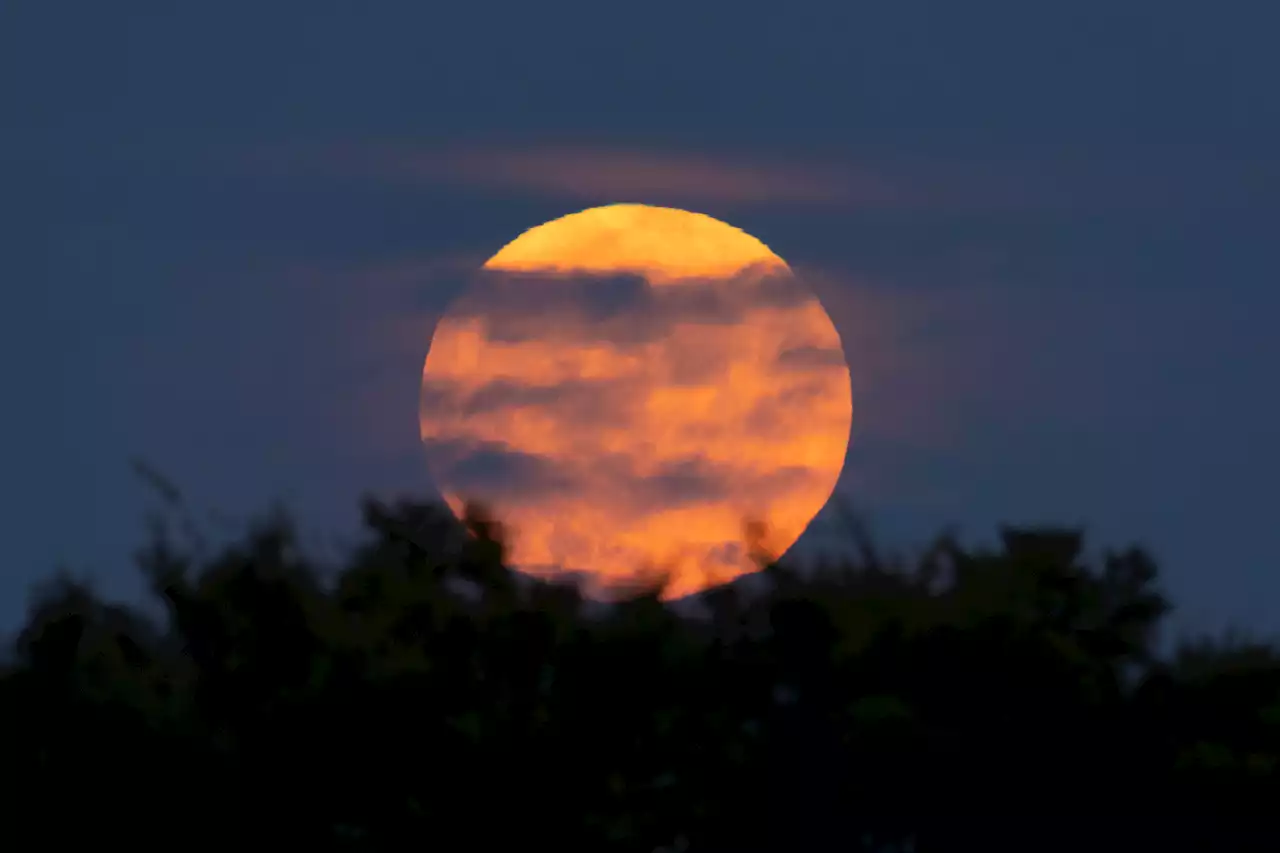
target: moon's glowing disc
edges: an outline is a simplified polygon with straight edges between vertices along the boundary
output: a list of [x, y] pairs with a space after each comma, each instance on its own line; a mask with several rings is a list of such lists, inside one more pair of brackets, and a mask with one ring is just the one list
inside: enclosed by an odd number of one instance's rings
[[791, 545], [829, 498], [843, 465], [851, 421], [849, 374], [838, 334], [816, 297], [793, 278], [785, 262], [754, 237], [710, 217], [681, 210], [630, 204], [592, 208], [533, 228], [501, 249], [437, 326], [424, 368], [420, 429], [433, 475], [455, 512], [470, 498], [487, 503], [509, 529], [511, 564], [532, 575], [585, 572], [592, 589], [605, 594], [647, 569], [671, 572], [668, 597], [685, 595], [755, 569], [742, 539], [747, 518], [768, 522], [767, 547], [779, 554]]

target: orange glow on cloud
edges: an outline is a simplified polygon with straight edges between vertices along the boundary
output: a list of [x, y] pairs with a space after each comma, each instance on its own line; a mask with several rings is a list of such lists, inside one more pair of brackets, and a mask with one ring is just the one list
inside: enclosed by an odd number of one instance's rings
[[721, 153], [712, 158], [689, 153], [617, 150], [591, 147], [523, 144], [514, 149], [468, 146], [463, 149], [415, 149], [408, 151], [382, 147], [376, 154], [380, 168], [440, 182], [591, 200], [613, 197], [648, 197], [689, 204], [713, 202], [735, 206], [757, 204], [898, 204], [902, 191], [873, 176], [808, 162], [801, 166], [758, 160], [727, 160]]
[[420, 428], [432, 472], [456, 511], [463, 497], [489, 503], [511, 530], [511, 563], [533, 575], [584, 570], [599, 594], [633, 579], [645, 567], [672, 572], [669, 597], [679, 597], [754, 569], [744, 545], [743, 520], [762, 517], [769, 523], [768, 547], [778, 553], [790, 546], [829, 497], [843, 465], [851, 419], [849, 377], [838, 334], [816, 297], [793, 278], [786, 264], [757, 239], [710, 217], [667, 208], [615, 204], [570, 215], [528, 231], [498, 252], [438, 325], [424, 367]]

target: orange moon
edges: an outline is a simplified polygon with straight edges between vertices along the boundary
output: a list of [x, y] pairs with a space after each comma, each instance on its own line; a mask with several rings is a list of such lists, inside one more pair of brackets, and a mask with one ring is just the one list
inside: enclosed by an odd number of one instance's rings
[[669, 573], [666, 598], [682, 597], [757, 569], [744, 542], [744, 521], [757, 518], [768, 525], [764, 546], [777, 555], [791, 546], [830, 497], [844, 463], [852, 417], [849, 373], [838, 333], [817, 298], [762, 241], [710, 216], [669, 208], [620, 203], [584, 210], [530, 229], [493, 255], [437, 325], [424, 365], [419, 421], [429, 469], [455, 514], [468, 499], [489, 505], [508, 530], [509, 560], [517, 570], [547, 579], [570, 572], [585, 579], [588, 593], [606, 596], [654, 570]]

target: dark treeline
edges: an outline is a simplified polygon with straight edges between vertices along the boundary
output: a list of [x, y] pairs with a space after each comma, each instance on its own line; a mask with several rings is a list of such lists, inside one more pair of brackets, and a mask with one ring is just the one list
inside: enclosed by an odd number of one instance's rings
[[1171, 606], [1158, 588], [1156, 565], [1138, 549], [1085, 561], [1080, 535], [1069, 530], [1007, 530], [996, 549], [969, 549], [943, 538], [912, 560], [887, 561], [865, 546], [859, 558], [800, 574], [763, 555], [758, 590], [732, 584], [700, 596], [698, 615], [662, 605], [655, 586], [605, 608], [587, 606], [574, 588], [532, 582], [505, 569], [499, 528], [475, 510], [463, 527], [433, 505], [365, 503], [366, 540], [338, 567], [309, 559], [286, 517], [271, 517], [231, 545], [210, 551], [160, 525], [139, 561], [168, 618], [153, 621], [67, 580], [38, 594], [0, 683], [4, 847], [19, 850], [88, 840], [138, 849], [228, 849], [262, 842], [304, 851], [465, 850], [718, 851], [1280, 851], [1280, 655], [1264, 644], [1201, 641], [1158, 656], [1154, 639]]

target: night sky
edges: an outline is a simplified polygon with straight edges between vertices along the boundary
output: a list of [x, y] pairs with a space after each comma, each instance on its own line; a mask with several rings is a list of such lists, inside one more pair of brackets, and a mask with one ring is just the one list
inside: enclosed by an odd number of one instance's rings
[[0, 337], [4, 408], [0, 628], [18, 624], [29, 584], [64, 564], [116, 597], [139, 591], [131, 560], [151, 498], [128, 464], [140, 455], [183, 487], [193, 503], [239, 518], [283, 500], [315, 537], [352, 532], [360, 492], [431, 494], [416, 423], [421, 371], [433, 324], [463, 274], [528, 227], [595, 204], [626, 201], [679, 206], [721, 218], [762, 239], [814, 285], [842, 335], [853, 375], [854, 436], [842, 488], [892, 540], [923, 535], [952, 523], [973, 540], [989, 537], [999, 521], [1085, 523], [1096, 545], [1142, 542], [1161, 559], [1184, 626], [1268, 629], [1280, 620], [1280, 528], [1274, 517], [1280, 419], [1276, 227], [1280, 220], [1280, 54], [1274, 46], [1280, 11], [1273, 3], [1108, 2], [1041, 4], [996, 0], [640, 3], [117, 3], [10, 0], [0, 6]]

